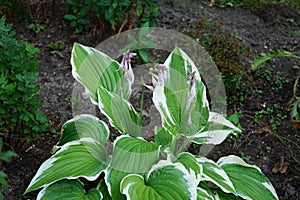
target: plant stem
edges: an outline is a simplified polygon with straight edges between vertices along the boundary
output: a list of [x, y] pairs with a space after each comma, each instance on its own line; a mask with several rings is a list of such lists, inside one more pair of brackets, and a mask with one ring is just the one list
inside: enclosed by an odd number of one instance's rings
[[192, 139], [185, 138], [183, 143], [178, 149], [175, 155], [181, 154], [180, 153], [184, 150], [182, 149], [186, 148], [187, 145], [192, 142]]
[[178, 147], [178, 139], [175, 137], [173, 137], [172, 142], [170, 146], [170, 149], [173, 154], [175, 155], [177, 154], [175, 154]]
[[140, 114], [139, 119], [140, 117], [139, 125], [141, 126], [142, 125], [142, 121], [143, 107], [144, 93], [145, 88], [143, 84], [142, 86], [142, 91], [140, 105]]

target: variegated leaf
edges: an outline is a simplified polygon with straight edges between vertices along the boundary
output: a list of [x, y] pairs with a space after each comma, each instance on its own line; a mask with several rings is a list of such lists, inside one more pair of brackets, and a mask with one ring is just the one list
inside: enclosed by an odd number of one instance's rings
[[217, 163], [217, 164], [221, 166], [226, 173], [233, 184], [238, 195], [245, 199], [254, 199], [252, 200], [261, 199], [267, 199], [269, 200], [278, 199], [277, 195], [274, 188], [267, 177], [265, 176], [257, 166], [247, 164], [240, 158], [231, 154], [230, 156], [220, 158]]

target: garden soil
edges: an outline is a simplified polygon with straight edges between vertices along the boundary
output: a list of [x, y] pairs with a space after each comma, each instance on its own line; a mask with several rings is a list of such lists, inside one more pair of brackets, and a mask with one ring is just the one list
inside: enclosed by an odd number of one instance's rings
[[[270, 179], [278, 194], [280, 199], [293, 200], [300, 199], [300, 149], [299, 126], [295, 120], [293, 125], [290, 115], [290, 102], [296, 89], [294, 84], [300, 73], [300, 60], [281, 58], [268, 62], [264, 68], [274, 66], [273, 70], [281, 72], [281, 76], [289, 80], [281, 89], [274, 91], [275, 83], [267, 78], [260, 78], [249, 72], [243, 79], [246, 88], [243, 94], [244, 99], [242, 103], [230, 104], [227, 109], [229, 115], [235, 112], [242, 112], [244, 116], [240, 117], [240, 122], [243, 128], [243, 133], [237, 138], [229, 138], [224, 144], [214, 147], [207, 157], [216, 160], [221, 156], [233, 154], [243, 157], [248, 162], [261, 168], [262, 172]], [[52, 146], [58, 141], [60, 129], [65, 122], [73, 117], [72, 108], [72, 102], [76, 104], [76, 98], [72, 97], [74, 80], [71, 73], [70, 56], [73, 43], [77, 42], [90, 46], [95, 46], [105, 38], [95, 35], [95, 31], [86, 32], [76, 35], [70, 27], [68, 22], [62, 18], [70, 10], [66, 6], [66, 1], [56, 1], [55, 10], [45, 17], [45, 30], [35, 33], [27, 28], [30, 21], [14, 24], [18, 38], [32, 43], [42, 51], [37, 58], [40, 62], [39, 75], [37, 83], [40, 87], [40, 96], [43, 101], [41, 108], [57, 131], [57, 134], [45, 133], [30, 141], [13, 136], [6, 140], [4, 146], [6, 150], [10, 149], [16, 152], [19, 156], [10, 163], [3, 163], [2, 168], [8, 176], [9, 188], [2, 188], [3, 198], [9, 200], [30, 199], [35, 199], [38, 191], [23, 195], [26, 189], [38, 168], [51, 154]], [[252, 61], [263, 52], [267, 53], [271, 50], [283, 49], [292, 51], [300, 56], [300, 36], [291, 37], [293, 32], [300, 29], [300, 15], [291, 8], [281, 5], [266, 6], [259, 14], [240, 8], [229, 8], [209, 7], [207, 1], [188, 0], [184, 1], [171, 0], [159, 2], [160, 20], [157, 26], [175, 30], [186, 33], [194, 29], [200, 18], [204, 17], [223, 24], [220, 29], [229, 31], [234, 35], [245, 42], [252, 50], [252, 54], [242, 58], [245, 69], [249, 69]], [[262, 117], [258, 123], [254, 122], [255, 112], [277, 103], [281, 113], [287, 116], [275, 130], [270, 131], [269, 116]], [[66, 47], [61, 51], [56, 51], [47, 46], [52, 43], [57, 43]], [[199, 153], [199, 147], [191, 145], [190, 150], [194, 153]], [[150, 95], [146, 96], [146, 104], [151, 108]], [[264, 70], [260, 69], [259, 73], [263, 74]], [[228, 94], [232, 95], [229, 88]], [[257, 89], [261, 92], [253, 92]]]

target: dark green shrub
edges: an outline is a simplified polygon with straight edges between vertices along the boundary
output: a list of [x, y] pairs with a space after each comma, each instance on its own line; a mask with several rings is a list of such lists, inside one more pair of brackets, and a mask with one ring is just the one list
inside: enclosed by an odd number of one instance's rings
[[158, 6], [156, 1], [150, 0], [87, 0], [69, 0], [67, 5], [71, 8], [71, 13], [64, 16], [64, 18], [70, 21], [71, 27], [75, 28], [75, 33], [79, 33], [88, 27], [93, 28], [99, 29], [100, 34], [105, 32], [103, 31], [108, 28], [104, 26], [108, 23], [110, 26], [111, 30], [115, 31], [120, 28], [124, 28], [125, 24], [129, 30], [133, 22], [133, 18], [137, 18], [136, 20], [137, 25], [140, 26], [148, 21], [150, 26], [154, 26], [158, 19]]
[[37, 71], [39, 64], [35, 58], [35, 56], [39, 53], [39, 49], [28, 43], [27, 42], [15, 39], [15, 33], [12, 28], [12, 24], [6, 25], [5, 22], [5, 18], [1, 18], [0, 21], [0, 97], [0, 132], [11, 134], [20, 134], [27, 139], [38, 135], [42, 131], [46, 131], [49, 127], [48, 120], [38, 107], [41, 103], [39, 96], [39, 88], [35, 83], [38, 77], [38, 73]]

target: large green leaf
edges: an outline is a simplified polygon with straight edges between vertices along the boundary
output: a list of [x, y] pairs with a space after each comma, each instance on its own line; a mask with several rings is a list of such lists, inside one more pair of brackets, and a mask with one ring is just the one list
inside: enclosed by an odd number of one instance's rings
[[218, 160], [217, 164], [221, 166], [224, 170], [233, 184], [238, 195], [246, 199], [254, 199], [252, 200], [261, 199], [266, 199], [270, 200], [274, 199], [278, 199], [277, 195], [274, 188], [268, 179], [261, 171], [258, 167], [246, 163], [240, 158], [236, 156], [232, 155], [231, 156], [223, 157]]
[[137, 199], [151, 200], [155, 199], [168, 200], [172, 199], [173, 200], [191, 200], [196, 199], [197, 194], [196, 189], [196, 184], [184, 166], [179, 163], [172, 163], [169, 161], [162, 160], [157, 164], [152, 167], [152, 168], [144, 179], [143, 176], [135, 174], [131, 174], [127, 176], [122, 180], [121, 185], [121, 189], [122, 193], [126, 195], [128, 200], [132, 199], [136, 200]]
[[69, 199], [76, 200], [100, 200], [102, 199], [102, 195], [100, 190], [94, 189], [89, 190], [86, 194], [82, 183], [78, 180], [68, 180], [64, 179], [54, 183], [51, 185], [44, 188], [44, 189], [40, 191], [38, 195], [37, 200], [65, 200]]
[[198, 144], [212, 144], [217, 145], [221, 143], [226, 139], [229, 134], [234, 133], [241, 132], [241, 130], [239, 129], [222, 115], [214, 112], [209, 112], [209, 117], [208, 122], [203, 130], [196, 134], [191, 136], [192, 139], [193, 137], [193, 142], [194, 142]]
[[[195, 134], [204, 128], [207, 122], [209, 113], [208, 102], [206, 98], [206, 90], [204, 85], [201, 80], [198, 70], [191, 59], [179, 48], [175, 48], [171, 53], [165, 62], [164, 65], [166, 69], [164, 81], [156, 86], [153, 93], [153, 100], [154, 104], [160, 113], [163, 123], [163, 127], [169, 130], [173, 135], [177, 135], [181, 134], [187, 136]], [[194, 75], [194, 84], [188, 83], [188, 79], [192, 73]], [[195, 92], [193, 89], [193, 84], [195, 87]], [[189, 94], [194, 93], [194, 96]]]
[[68, 142], [79, 140], [82, 138], [91, 138], [104, 145], [107, 141], [109, 136], [109, 130], [107, 125], [96, 117], [92, 116], [93, 115], [81, 114], [83, 115], [76, 116], [72, 119], [66, 122], [63, 126], [61, 132], [61, 137], [57, 145], [57, 146], [61, 146], [67, 143]]
[[157, 162], [159, 154], [159, 149], [158, 145], [154, 144], [154, 143], [143, 140], [143, 139], [131, 137], [127, 135], [124, 135], [119, 137], [115, 140], [113, 154], [111, 163], [106, 173], [105, 179], [108, 186], [109, 191], [113, 199], [124, 199], [125, 196], [120, 193], [120, 183], [123, 178], [127, 175], [133, 173], [142, 175], [149, 171], [152, 165]]
[[98, 90], [98, 94], [99, 100], [98, 105], [101, 110], [101, 112], [107, 116], [110, 121], [111, 124], [118, 129], [121, 133], [126, 134], [137, 137], [141, 135], [141, 121], [139, 116], [135, 110], [132, 106], [127, 100], [123, 99], [118, 95], [114, 93], [110, 92], [105, 88], [103, 87], [99, 87]]
[[81, 140], [77, 141], [70, 142], [62, 146], [60, 150], [58, 151], [41, 165], [36, 174], [32, 180], [25, 193], [27, 193], [31, 191], [51, 184], [59, 180], [67, 178], [70, 179], [75, 179], [79, 177], [83, 177], [91, 181], [95, 180], [107, 166], [106, 164], [107, 160], [107, 156], [106, 151], [103, 145], [94, 140], [90, 138], [82, 138]]
[[129, 98], [131, 88], [129, 84], [125, 81], [124, 76], [123, 70], [119, 68], [120, 64], [105, 54], [93, 48], [89, 47], [76, 43], [75, 43], [73, 47], [71, 58], [72, 70], [72, 74], [74, 78], [78, 81], [85, 87], [89, 94], [93, 103], [95, 104], [98, 102], [97, 89], [100, 85], [108, 90], [108, 91], [113, 92], [121, 96], [125, 99]]
[[217, 164], [215, 162], [204, 157], [200, 157], [196, 160], [202, 165], [203, 171], [203, 175], [202, 173], [203, 179], [203, 180], [208, 181], [210, 181], [222, 189], [224, 192], [229, 193], [237, 194], [236, 193], [235, 189], [231, 181], [225, 171]]

